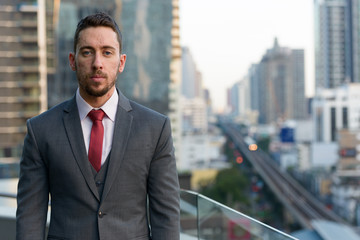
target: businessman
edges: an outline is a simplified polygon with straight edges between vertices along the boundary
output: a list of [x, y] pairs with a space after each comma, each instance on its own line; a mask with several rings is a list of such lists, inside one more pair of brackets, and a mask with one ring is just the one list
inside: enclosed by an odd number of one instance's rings
[[45, 239], [47, 210], [49, 199], [51, 203], [51, 212], [49, 229], [47, 239], [97, 240], [118, 239], [131, 240], [129, 239], [179, 240], [179, 188], [169, 118], [127, 99], [115, 86], [117, 75], [124, 71], [126, 55], [122, 53], [122, 37], [118, 25], [111, 17], [103, 13], [98, 13], [86, 17], [78, 23], [74, 38], [74, 51], [68, 55], [71, 69], [76, 72], [79, 87], [73, 98], [56, 106], [44, 113], [27, 121], [28, 131], [24, 141], [24, 147], [20, 165], [20, 174], [18, 186], [16, 229], [18, 240], [35, 239]]

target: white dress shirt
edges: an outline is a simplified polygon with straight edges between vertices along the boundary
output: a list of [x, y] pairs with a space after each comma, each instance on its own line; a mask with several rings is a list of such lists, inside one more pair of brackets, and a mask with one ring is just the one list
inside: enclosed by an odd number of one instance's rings
[[[105, 113], [104, 118], [102, 122], [104, 127], [104, 134], [102, 154], [101, 164], [102, 166], [111, 150], [112, 143], [114, 130], [116, 111], [117, 113], [118, 98], [118, 94], [116, 89], [110, 98], [104, 105], [100, 107]], [[76, 101], [79, 112], [83, 135], [87, 153], [89, 148], [91, 130], [93, 122], [88, 116], [88, 113], [94, 108], [87, 103], [81, 96], [77, 88], [76, 97]]]

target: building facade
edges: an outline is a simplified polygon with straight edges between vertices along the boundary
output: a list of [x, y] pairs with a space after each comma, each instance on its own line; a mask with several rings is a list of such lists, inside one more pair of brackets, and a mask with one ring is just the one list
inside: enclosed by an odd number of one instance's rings
[[250, 96], [250, 107], [252, 111], [254, 111], [259, 112], [260, 104], [259, 106], [260, 97], [259, 86], [260, 88], [259, 81], [260, 81], [259, 76], [260, 75], [259, 72], [258, 67], [259, 69], [259, 64], [252, 64], [248, 71], [249, 80]]
[[182, 120], [180, 99], [181, 99], [182, 69], [182, 63], [181, 59], [182, 53], [180, 43], [180, 27], [179, 20], [180, 16], [179, 11], [179, 0], [172, 0], [173, 8], [172, 31], [172, 40], [171, 42], [172, 46], [170, 68], [170, 73], [169, 96], [169, 110], [168, 115], [171, 121], [172, 133], [176, 155], [177, 165], [181, 159], [182, 135]]
[[250, 81], [250, 75], [247, 75], [239, 81], [234, 84], [228, 91], [228, 104], [230, 113], [229, 114], [235, 122], [240, 122], [246, 124], [256, 124], [257, 122], [258, 112], [253, 110], [252, 111], [251, 90], [251, 86], [249, 85]]
[[279, 46], [277, 39], [275, 39], [273, 48], [268, 50], [259, 63], [251, 67], [249, 72], [251, 100], [258, 96], [258, 101], [251, 103], [252, 109], [258, 111], [259, 115], [259, 123], [266, 124], [282, 121], [289, 119], [299, 120], [307, 117], [305, 91], [304, 62], [304, 51], [301, 49], [292, 49]]
[[202, 98], [191, 98], [193, 99], [182, 98], [182, 119], [183, 127], [182, 125], [183, 134], [190, 133], [202, 134], [207, 133], [208, 129], [208, 124], [207, 105], [204, 99]]
[[335, 88], [346, 82], [360, 82], [359, 72], [360, 68], [360, 37], [359, 33], [360, 29], [359, 18], [360, 9], [358, 0], [314, 0], [315, 34], [315, 78], [316, 87], [327, 88]]
[[29, 118], [39, 114], [47, 109], [47, 83], [53, 79], [55, 61], [53, 52], [54, 48], [53, 33], [53, 2], [44, 0], [30, 1], [5, 0], [0, 2], [0, 117], [0, 160], [9, 161], [18, 161], [21, 154], [23, 140], [26, 133], [26, 120]]
[[[103, 0], [99, 1], [91, 0], [62, 0], [56, 10], [57, 14], [57, 45], [58, 65], [56, 79], [49, 88], [49, 105], [52, 106], [72, 96], [77, 87], [77, 82], [75, 74], [71, 70], [68, 65], [68, 53], [73, 50], [73, 35], [75, 31], [77, 22], [82, 18], [89, 14], [101, 11], [108, 13], [116, 20], [123, 34], [123, 51], [127, 56], [126, 66], [124, 71], [118, 78], [117, 85], [126, 96], [161, 113], [169, 114], [170, 90], [171, 79], [174, 79], [171, 67], [174, 58], [182, 56], [179, 41], [179, 26], [178, 1], [166, 0], [155, 0], [151, 2], [147, 0], [133, 0], [129, 1], [115, 0]], [[179, 69], [176, 74], [180, 74]], [[173, 53], [175, 48], [176, 54]]]
[[39, 0], [5, 0], [0, 2], [0, 71], [2, 76], [0, 79], [0, 159], [16, 157], [18, 159], [21, 154], [22, 145], [26, 130], [26, 120], [73, 96], [77, 87], [76, 74], [70, 69], [68, 61], [69, 52], [73, 51], [73, 37], [77, 23], [80, 19], [90, 14], [101, 11], [108, 13], [117, 21], [124, 37], [124, 46], [123, 51], [127, 56], [127, 62], [125, 72], [118, 78], [117, 85], [126, 96], [170, 117], [173, 129], [175, 142], [181, 135], [181, 120], [179, 102], [181, 87], [181, 53], [179, 29], [179, 7], [178, 0], [157, 0], [153, 1], [143, 0], [124, 1], [120, 0], [55, 0], [51, 1]]
[[338, 136], [339, 152], [338, 159], [333, 177], [331, 189], [333, 206], [334, 210], [341, 216], [358, 227], [360, 224], [359, 212], [360, 206], [360, 189], [359, 185], [360, 181], [359, 179], [360, 171], [359, 172], [360, 164], [360, 130], [355, 130], [343, 129], [338, 131]]
[[[208, 130], [208, 118], [211, 113], [209, 111], [209, 102], [210, 104], [209, 93], [203, 88], [202, 76], [196, 65], [196, 63], [188, 47], [182, 47], [182, 72], [181, 95], [182, 126], [183, 135], [191, 133], [196, 134], [205, 134]], [[185, 145], [186, 143], [182, 144]]]
[[202, 98], [204, 94], [203, 91], [202, 76], [200, 72], [198, 70], [194, 59], [189, 48], [187, 47], [183, 47], [182, 50], [182, 90], [181, 92], [184, 97], [188, 99], [197, 98]]
[[360, 83], [351, 83], [332, 89], [318, 89], [312, 103], [312, 107], [314, 127], [314, 136], [315, 142], [336, 142], [338, 138], [337, 131], [343, 129], [355, 130], [360, 129], [360, 108], [359, 104], [360, 96]]
[[173, 22], [173, 4], [171, 0], [164, 1], [160, 0], [151, 1], [145, 0], [133, 0], [131, 1], [121, 1], [121, 15], [119, 20], [124, 36], [124, 51], [127, 55], [127, 65], [125, 70], [118, 81], [118, 85], [125, 95], [138, 102], [165, 114], [169, 114], [169, 95], [170, 77], [171, 73], [170, 64], [172, 60]]
[[101, 0], [97, 1], [93, 0], [54, 0], [54, 23], [56, 28], [54, 39], [56, 43], [56, 47], [55, 52], [57, 57], [56, 60], [56, 73], [53, 81], [48, 81], [48, 100], [49, 108], [73, 96], [78, 86], [75, 72], [70, 69], [68, 57], [70, 52], [74, 51], [73, 40], [78, 21], [82, 18], [90, 14], [101, 11], [110, 14], [119, 24], [119, 15], [120, 17], [122, 7], [121, 2], [113, 0]]
[[74, 95], [77, 85], [76, 74], [68, 67], [68, 53], [73, 50], [73, 37], [78, 21], [86, 15], [101, 11], [108, 13], [116, 20], [123, 34], [123, 53], [127, 55], [126, 67], [124, 71], [118, 78], [116, 85], [127, 97], [170, 117], [173, 133], [175, 148], [180, 149], [181, 127], [181, 117], [179, 104], [181, 81], [181, 55], [179, 21], [179, 5], [178, 0], [156, 0], [152, 1], [144, 0], [133, 0], [129, 1], [117, 0], [62, 0], [57, 9], [57, 52], [58, 60], [56, 80], [49, 85], [49, 105], [52, 106]]

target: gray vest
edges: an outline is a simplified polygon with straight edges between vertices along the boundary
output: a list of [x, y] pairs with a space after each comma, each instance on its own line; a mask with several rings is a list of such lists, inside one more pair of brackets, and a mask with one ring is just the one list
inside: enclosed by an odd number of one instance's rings
[[110, 152], [104, 163], [101, 168], [99, 172], [95, 172], [97, 171], [92, 167], [92, 171], [94, 178], [95, 183], [97, 187], [100, 198], [101, 200], [102, 196], [103, 190], [107, 174], [107, 172], [110, 156], [111, 152]]

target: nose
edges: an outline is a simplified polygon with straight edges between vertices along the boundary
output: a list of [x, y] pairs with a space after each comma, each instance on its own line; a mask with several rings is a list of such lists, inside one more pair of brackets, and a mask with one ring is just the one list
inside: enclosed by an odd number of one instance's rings
[[101, 54], [97, 53], [96, 53], [93, 60], [93, 68], [96, 70], [102, 69], [103, 67], [102, 58]]

